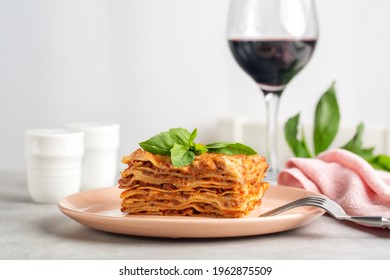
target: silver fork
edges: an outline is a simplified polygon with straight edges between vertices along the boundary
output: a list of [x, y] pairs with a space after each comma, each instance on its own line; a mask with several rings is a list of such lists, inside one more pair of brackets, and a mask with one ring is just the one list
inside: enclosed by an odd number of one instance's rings
[[312, 206], [321, 208], [335, 218], [339, 220], [345, 220], [353, 222], [359, 224], [372, 227], [390, 228], [390, 219], [380, 216], [351, 216], [347, 215], [342, 207], [334, 201], [328, 198], [320, 196], [309, 196], [291, 202], [269, 211], [260, 215], [259, 217], [265, 217], [270, 216], [277, 215], [293, 208], [304, 206]]

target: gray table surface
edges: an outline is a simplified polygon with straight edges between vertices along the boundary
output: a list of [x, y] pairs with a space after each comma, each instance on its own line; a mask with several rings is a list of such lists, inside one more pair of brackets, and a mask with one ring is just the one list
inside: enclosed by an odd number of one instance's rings
[[129, 259], [136, 260], [162, 259], [207, 260], [216, 259], [220, 260], [231, 259], [305, 260], [310, 259], [318, 260], [367, 259], [390, 260], [390, 230], [369, 228], [335, 220], [326, 214], [314, 222], [301, 228], [279, 233], [257, 236], [234, 238], [210, 239], [174, 239], [131, 236], [108, 233], [90, 229], [77, 223], [60, 212], [56, 205], [34, 203], [28, 194], [24, 172], [12, 172], [0, 171], [0, 259], [10, 260], [25, 259], [63, 259], [68, 260], [95, 259]]

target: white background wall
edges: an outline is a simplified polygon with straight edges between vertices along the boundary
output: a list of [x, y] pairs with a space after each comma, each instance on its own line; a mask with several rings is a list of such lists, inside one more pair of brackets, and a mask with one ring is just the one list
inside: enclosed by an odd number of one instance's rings
[[[69, 1], [49, 0], [24, 1], [20, 0], [0, 0], [0, 124], [1, 128], [0, 169], [23, 169], [25, 164], [23, 154], [23, 131], [32, 128], [60, 127], [66, 121], [104, 121], [119, 122], [122, 127], [120, 155], [126, 154], [137, 148], [137, 143], [171, 127], [199, 128], [199, 141], [230, 140], [217, 138], [216, 131], [219, 120], [244, 115], [265, 120], [263, 98], [253, 81], [236, 65], [228, 49], [225, 37], [225, 28], [228, 0], [119, 0], [113, 1], [73, 0]], [[310, 64], [289, 85], [281, 101], [280, 123], [301, 110], [304, 122], [311, 122], [315, 103], [326, 88], [335, 80], [342, 116], [342, 124], [356, 124], [362, 120], [367, 125], [390, 124], [390, 16], [390, 0], [316, 0], [320, 27], [320, 41]]]

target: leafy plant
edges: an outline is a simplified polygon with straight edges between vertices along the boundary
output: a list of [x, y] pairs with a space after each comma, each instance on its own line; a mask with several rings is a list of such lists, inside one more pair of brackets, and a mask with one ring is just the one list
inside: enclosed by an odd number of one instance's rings
[[195, 143], [195, 139], [197, 135], [197, 129], [195, 128], [191, 134], [187, 129], [180, 128], [175, 128], [162, 132], [146, 141], [139, 143], [142, 148], [150, 153], [164, 155], [170, 155], [172, 163], [175, 167], [179, 167], [188, 165], [192, 163], [197, 155], [200, 155], [207, 152], [226, 154], [230, 155], [237, 154], [253, 155], [257, 153], [251, 148], [241, 143], [221, 142], [217, 142], [205, 145]]
[[333, 141], [338, 131], [340, 118], [340, 114], [334, 86], [334, 82], [330, 87], [320, 99], [316, 106], [314, 124], [313, 141], [314, 139], [314, 150], [316, 155], [327, 149]]
[[[315, 112], [313, 136], [314, 153], [311, 153], [307, 145], [303, 129], [302, 127], [300, 136], [298, 129], [300, 117], [300, 113], [288, 119], [284, 126], [284, 132], [286, 141], [294, 155], [297, 157], [311, 158], [313, 154], [316, 155], [328, 149], [332, 143], [336, 136], [339, 128], [340, 118], [340, 112], [337, 100], [334, 83], [326, 90], [317, 103]], [[360, 156], [370, 163], [374, 168], [384, 170], [390, 171], [390, 156], [386, 155], [374, 155], [374, 147], [364, 148], [362, 138], [364, 130], [364, 123], [359, 123], [356, 129], [355, 135], [344, 145], [341, 148], [348, 150]]]
[[295, 156], [300, 157], [304, 157], [308, 158], [312, 157], [311, 153], [307, 145], [303, 129], [301, 131], [301, 139], [298, 139], [298, 127], [300, 116], [300, 114], [298, 114], [293, 117], [289, 119], [285, 125], [284, 129], [285, 131], [285, 137], [288, 144]]

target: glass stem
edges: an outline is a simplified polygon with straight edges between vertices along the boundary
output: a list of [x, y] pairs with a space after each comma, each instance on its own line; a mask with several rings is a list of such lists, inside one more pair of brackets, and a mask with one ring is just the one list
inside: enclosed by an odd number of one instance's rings
[[279, 103], [281, 93], [279, 92], [276, 93], [272, 92], [265, 92], [266, 115], [266, 143], [267, 153], [266, 155], [269, 166], [266, 179], [272, 184], [277, 184], [277, 177], [279, 172], [278, 167], [277, 139], [277, 123]]

